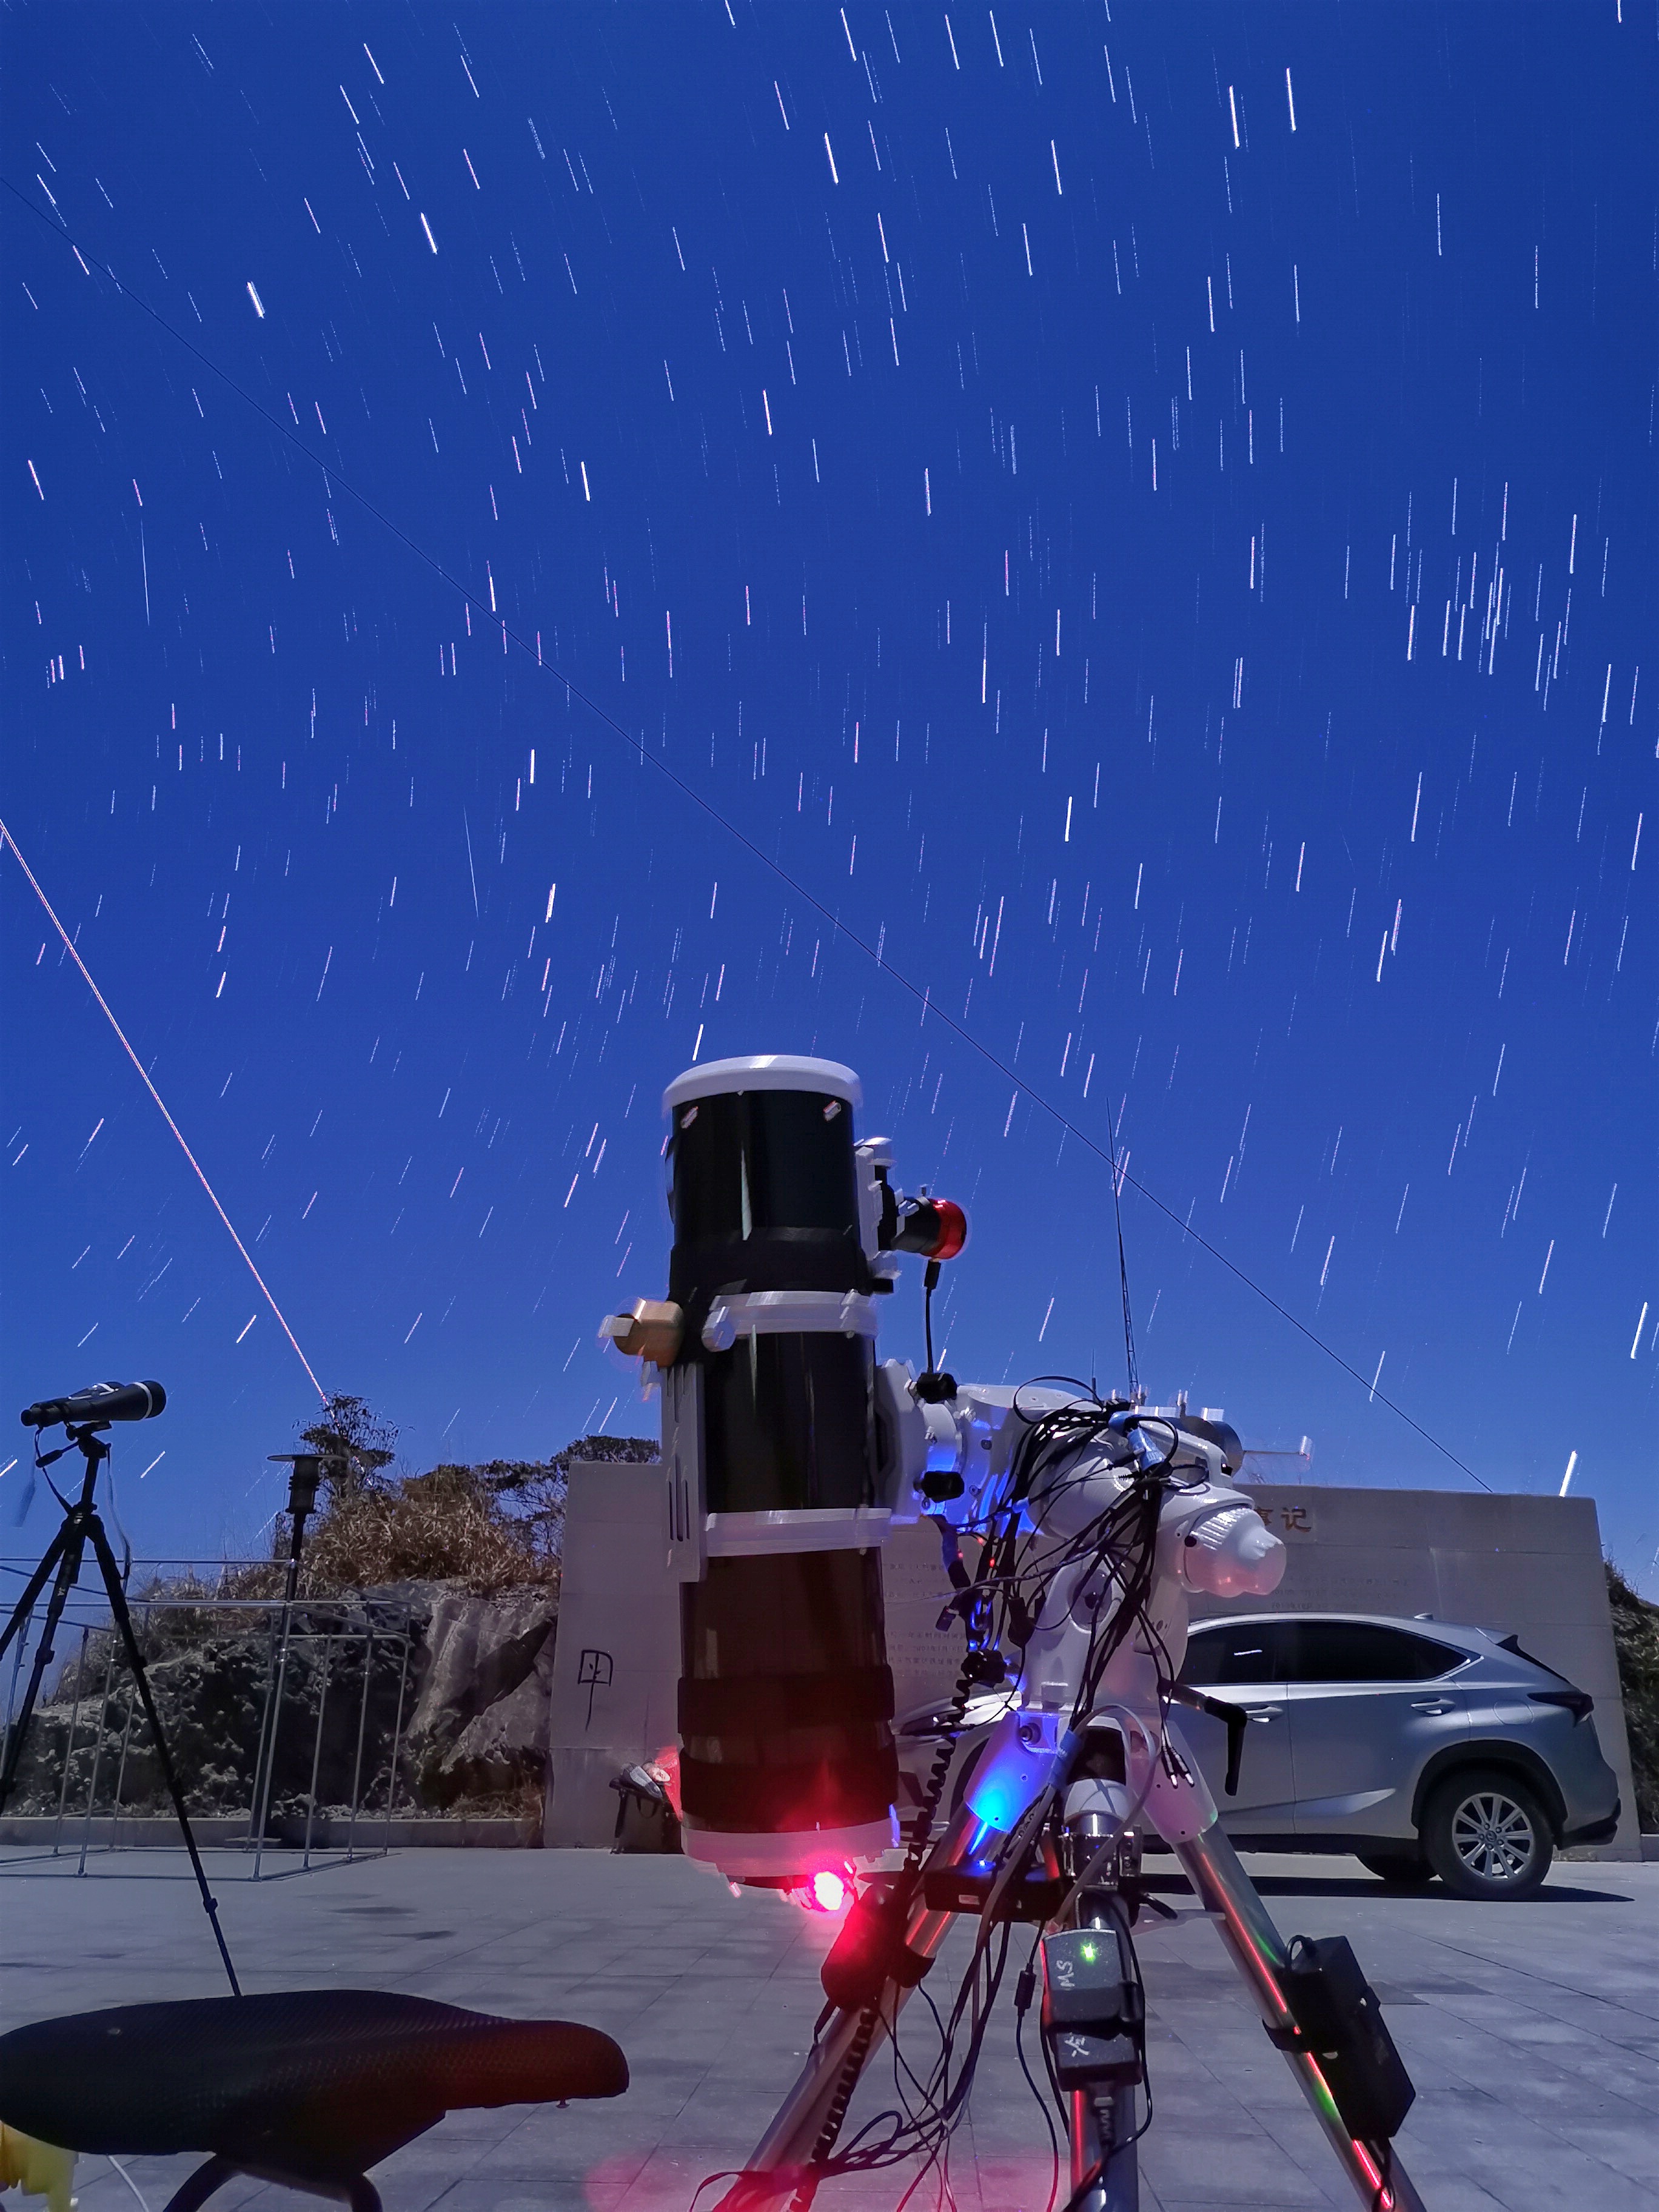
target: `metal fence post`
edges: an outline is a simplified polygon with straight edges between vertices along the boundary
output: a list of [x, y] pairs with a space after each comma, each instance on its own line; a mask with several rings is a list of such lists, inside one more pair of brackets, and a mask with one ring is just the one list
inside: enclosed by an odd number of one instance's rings
[[346, 1845], [346, 1856], [349, 1862], [353, 1857], [356, 1822], [360, 1805], [362, 1762], [365, 1741], [367, 1715], [371, 1687], [374, 1651], [374, 1631], [373, 1615], [365, 1611], [362, 1694], [361, 1701]]
[[125, 1786], [125, 1772], [128, 1757], [133, 1719], [137, 1703], [136, 1684], [130, 1684], [126, 1703], [120, 1753], [112, 1808], [112, 1850], [120, 1848], [118, 1837], [119, 1809]]
[[325, 1719], [326, 1702], [331, 1671], [335, 1638], [331, 1631], [325, 1638], [323, 1672], [319, 1695], [310, 1787], [308, 1797], [301, 1870], [309, 1870], [311, 1849]]
[[96, 1737], [76, 1876], [84, 1876], [90, 1835], [90, 1827], [95, 1808], [96, 1792], [100, 1767], [116, 1648], [115, 1638], [112, 1633], [108, 1644], [105, 1677], [96, 1720]]
[[[112, 1850], [118, 1849], [118, 1829], [119, 1807], [124, 1791], [125, 1767], [128, 1757], [134, 1713], [137, 1705], [136, 1680], [129, 1683], [119, 1760], [112, 1811]], [[144, 1626], [148, 1629], [149, 1616], [149, 1607], [143, 1608]]]
[[272, 1719], [273, 1705], [272, 1691], [276, 1678], [282, 1626], [281, 1615], [275, 1612], [271, 1613], [264, 1700], [254, 1768], [251, 1781], [249, 1841], [256, 1845], [256, 1877], [259, 1832], [259, 1807], [266, 1763], [268, 1739]]
[[254, 1879], [260, 1880], [264, 1845], [274, 1771], [275, 1757], [289, 1653], [293, 1605], [285, 1598], [282, 1607], [280, 1653], [273, 1688], [268, 1699], [268, 1727], [264, 1732], [266, 1752], [263, 1788], [256, 1787], [255, 1808], [256, 1822]]
[[401, 1746], [403, 1716], [407, 1682], [411, 1638], [409, 1615], [405, 1613], [402, 1638], [403, 1645], [402, 1662], [389, 1775], [383, 1853], [389, 1853], [391, 1846], [391, 1825], [395, 1802]]
[[80, 1651], [76, 1662], [76, 1692], [65, 1753], [58, 1807], [53, 1833], [52, 1856], [58, 1856], [64, 1820], [83, 1684], [88, 1630], [82, 1626]]

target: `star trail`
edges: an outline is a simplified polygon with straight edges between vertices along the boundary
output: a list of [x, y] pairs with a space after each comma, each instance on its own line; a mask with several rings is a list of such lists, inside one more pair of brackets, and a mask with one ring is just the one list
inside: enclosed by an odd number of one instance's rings
[[[1608, 1547], [1650, 1588], [1659, 1528], [1642, 1452], [1656, 1378], [1653, 842], [1656, 319], [1653, 9], [1370, 11], [714, 5], [598, 9], [14, 10], [3, 91], [6, 820], [70, 944], [0, 849], [7, 986], [5, 1372], [17, 1402], [105, 1375], [157, 1374], [170, 1392], [166, 1456], [115, 1474], [140, 1552], [252, 1543], [281, 1495], [265, 1462], [317, 1402], [303, 1364], [397, 1420], [410, 1462], [549, 1453], [589, 1428], [651, 1433], [658, 1418], [594, 1341], [607, 1306], [659, 1288], [667, 1244], [658, 1096], [694, 1057], [811, 1050], [854, 1065], [902, 1172], [969, 1205], [975, 1237], [935, 1309], [954, 1371], [994, 1381], [1050, 1369], [1122, 1381], [1110, 1160], [1115, 1127], [1140, 1369], [1156, 1400], [1188, 1387], [1266, 1448], [1313, 1436], [1316, 1478], [1525, 1489], [1595, 1495]], [[919, 1351], [920, 1318], [901, 1295], [884, 1347]]]

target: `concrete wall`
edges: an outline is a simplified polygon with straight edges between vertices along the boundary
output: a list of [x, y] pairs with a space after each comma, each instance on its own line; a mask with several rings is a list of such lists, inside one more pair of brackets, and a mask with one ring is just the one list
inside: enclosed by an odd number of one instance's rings
[[[623, 1768], [676, 1742], [679, 1641], [679, 1589], [667, 1576], [662, 1473], [659, 1466], [578, 1462], [570, 1468], [560, 1618], [552, 1672], [548, 1793], [544, 1835], [548, 1846], [607, 1846], [613, 1838], [618, 1801], [610, 1782]], [[936, 1532], [926, 1524], [896, 1531], [882, 1554], [888, 1644], [898, 1711], [950, 1694], [961, 1653], [960, 1635], [936, 1633], [935, 1624], [950, 1592]]]
[[1272, 1598], [1226, 1603], [1194, 1601], [1194, 1620], [1241, 1613], [1322, 1611], [1432, 1615], [1444, 1621], [1516, 1634], [1524, 1649], [1595, 1698], [1595, 1726], [1604, 1754], [1619, 1776], [1622, 1808], [1618, 1839], [1595, 1855], [1628, 1860], [1640, 1857], [1639, 1838], [1596, 1514], [1593, 1498], [1252, 1484], [1249, 1494], [1290, 1553], [1285, 1580]]
[[561, 1602], [550, 1692], [549, 1780], [544, 1832], [547, 1845], [609, 1844], [614, 1833], [618, 1800], [609, 1783], [623, 1768], [678, 1741], [678, 1586], [667, 1577], [662, 1468], [653, 1464], [574, 1462], [569, 1469]]

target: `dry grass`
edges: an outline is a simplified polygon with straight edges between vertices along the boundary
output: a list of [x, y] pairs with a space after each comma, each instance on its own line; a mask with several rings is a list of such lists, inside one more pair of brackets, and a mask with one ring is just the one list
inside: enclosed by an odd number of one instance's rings
[[412, 1580], [453, 1580], [477, 1593], [531, 1583], [557, 1587], [561, 1566], [537, 1524], [505, 1515], [497, 1496], [475, 1468], [443, 1467], [405, 1480], [392, 1491], [362, 1491], [332, 1502], [305, 1549], [305, 1587], [313, 1593], [369, 1588]]
[[[480, 1594], [516, 1587], [539, 1586], [556, 1591], [560, 1582], [567, 1469], [573, 1459], [644, 1462], [658, 1456], [654, 1442], [590, 1435], [544, 1462], [493, 1461], [478, 1466], [444, 1463], [425, 1473], [398, 1478], [377, 1468], [356, 1471], [350, 1486], [329, 1490], [322, 1510], [309, 1527], [304, 1551], [301, 1594], [318, 1597], [416, 1580], [448, 1582]], [[289, 1534], [284, 1516], [277, 1525], [271, 1564], [239, 1570], [227, 1579], [226, 1594], [254, 1597], [279, 1595]]]

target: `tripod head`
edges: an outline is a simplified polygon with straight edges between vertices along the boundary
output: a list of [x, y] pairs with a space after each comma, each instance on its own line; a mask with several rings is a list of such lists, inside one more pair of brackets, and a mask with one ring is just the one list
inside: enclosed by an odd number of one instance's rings
[[80, 1450], [85, 1463], [81, 1504], [83, 1509], [90, 1506], [99, 1465], [109, 1458], [111, 1448], [100, 1433], [110, 1426], [108, 1420], [94, 1420], [79, 1424], [64, 1423], [67, 1443], [45, 1455], [36, 1449], [35, 1467], [43, 1471], [75, 1449]]

